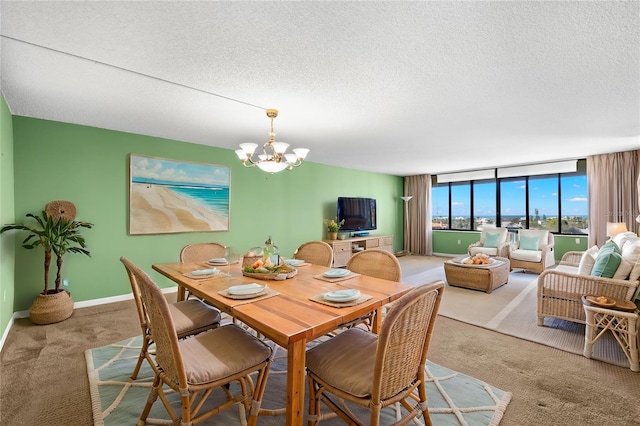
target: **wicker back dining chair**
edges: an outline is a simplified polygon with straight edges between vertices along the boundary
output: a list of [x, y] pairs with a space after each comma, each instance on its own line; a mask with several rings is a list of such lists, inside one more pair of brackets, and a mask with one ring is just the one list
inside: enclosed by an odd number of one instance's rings
[[[442, 280], [417, 287], [400, 298], [385, 318], [379, 335], [357, 328], [352, 328], [308, 350], [306, 356], [306, 365], [309, 387], [309, 425], [318, 424], [321, 417], [320, 401], [324, 402], [328, 407], [349, 424], [379, 426], [381, 409], [399, 402], [404, 409], [396, 413], [405, 417], [395, 424], [405, 424], [422, 413], [426, 425], [432, 424], [429, 416], [425, 383], [425, 366], [427, 354], [444, 288]], [[370, 409], [370, 422], [359, 421], [343, 401], [348, 401]], [[418, 402], [414, 407], [409, 402]]]
[[385, 250], [379, 249], [370, 249], [358, 252], [351, 256], [346, 266], [347, 269], [353, 272], [388, 280], [397, 281], [401, 281], [401, 267], [399, 262], [395, 255]]
[[[395, 255], [385, 250], [377, 249], [370, 249], [355, 253], [347, 262], [346, 269], [353, 272], [378, 278], [395, 281], [400, 281], [402, 273], [400, 264]], [[373, 321], [376, 314], [383, 310], [377, 310], [369, 313], [362, 317], [342, 325], [344, 327], [352, 327], [359, 324], [364, 324], [368, 330], [372, 330]]]
[[[218, 310], [196, 299], [190, 299], [169, 304], [169, 310], [174, 321], [177, 335], [179, 339], [206, 331], [220, 326], [221, 315]], [[130, 283], [138, 314], [143, 339], [142, 346], [138, 360], [131, 376], [131, 379], [136, 379], [143, 362], [146, 358], [153, 369], [155, 365], [149, 353], [149, 347], [153, 342], [152, 334], [149, 325], [149, 319], [144, 305], [142, 301], [140, 289], [136, 278], [132, 271], [128, 266], [131, 263], [121, 256], [120, 260], [124, 264]]]
[[[123, 257], [122, 262], [138, 283], [142, 302], [149, 319], [148, 324], [155, 343], [155, 375], [150, 393], [137, 425], [144, 425], [153, 404], [159, 396], [174, 424], [189, 425], [201, 423], [216, 414], [239, 403], [246, 409], [250, 409], [248, 423], [255, 426], [271, 363], [272, 349], [259, 339], [234, 324], [225, 325], [183, 340], [178, 340], [174, 318], [168, 303], [161, 290], [146, 273]], [[163, 385], [175, 391], [180, 398], [180, 415], [169, 401]], [[225, 397], [211, 406], [206, 403], [217, 387]], [[234, 393], [228, 383], [239, 382], [239, 390]], [[250, 375], [258, 372], [255, 385]]]
[[210, 243], [200, 243], [190, 244], [182, 248], [180, 254], [180, 262], [201, 262], [216, 258], [224, 258], [226, 246], [218, 243], [212, 242]]
[[311, 241], [302, 244], [294, 253], [293, 257], [296, 259], [300, 259], [312, 264], [331, 267], [333, 263], [333, 249], [329, 244], [323, 241]]

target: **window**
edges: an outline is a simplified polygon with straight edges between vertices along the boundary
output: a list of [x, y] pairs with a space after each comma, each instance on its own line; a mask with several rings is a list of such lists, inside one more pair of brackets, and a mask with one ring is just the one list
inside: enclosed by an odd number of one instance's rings
[[449, 229], [449, 184], [436, 184], [432, 186], [432, 229]]
[[482, 181], [474, 182], [473, 189], [473, 207], [474, 229], [478, 229], [478, 227], [487, 224], [494, 225], [497, 223], [496, 204], [496, 183], [494, 179], [490, 181]]
[[500, 177], [488, 180], [436, 183], [432, 184], [432, 229], [475, 230], [486, 223], [513, 229], [535, 229], [548, 230], [555, 233], [583, 235], [588, 233], [588, 216], [586, 160], [579, 160], [576, 172], [514, 177]]

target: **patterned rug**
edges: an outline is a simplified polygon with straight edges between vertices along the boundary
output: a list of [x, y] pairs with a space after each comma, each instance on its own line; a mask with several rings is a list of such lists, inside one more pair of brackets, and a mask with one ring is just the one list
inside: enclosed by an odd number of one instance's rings
[[[105, 346], [88, 350], [85, 353], [89, 378], [95, 426], [116, 426], [135, 424], [147, 398], [153, 375], [151, 369], [145, 361], [137, 380], [131, 381], [129, 377], [138, 358], [141, 340], [139, 336]], [[434, 425], [483, 426], [498, 425], [511, 398], [511, 394], [471, 377], [454, 371], [428, 361], [426, 369], [429, 380], [427, 387], [429, 406], [432, 421]], [[284, 406], [286, 375], [286, 351], [280, 348], [276, 353], [263, 403], [263, 408], [276, 408]], [[239, 406], [237, 410], [232, 408], [212, 418], [209, 424], [228, 425], [245, 425]], [[162, 403], [158, 400], [153, 406], [148, 424], [170, 424]], [[258, 421], [260, 425], [283, 425], [283, 415], [273, 417], [260, 417]], [[382, 426], [395, 422], [395, 412], [390, 408], [383, 410]], [[343, 422], [334, 418], [321, 422], [326, 425], [339, 425]], [[177, 398], [173, 401], [179, 406]]]

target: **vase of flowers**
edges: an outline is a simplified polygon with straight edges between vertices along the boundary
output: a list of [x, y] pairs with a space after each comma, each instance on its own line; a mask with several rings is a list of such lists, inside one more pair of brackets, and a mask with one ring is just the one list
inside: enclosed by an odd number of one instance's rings
[[324, 219], [324, 224], [326, 225], [328, 233], [329, 239], [334, 240], [338, 239], [337, 238], [338, 232], [340, 229], [343, 224], [344, 226], [344, 220], [338, 222], [336, 217], [335, 219], [328, 220], [330, 219]]

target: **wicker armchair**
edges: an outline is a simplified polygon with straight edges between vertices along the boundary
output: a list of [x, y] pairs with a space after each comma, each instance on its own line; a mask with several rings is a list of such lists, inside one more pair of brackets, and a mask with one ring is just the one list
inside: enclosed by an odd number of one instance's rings
[[[417, 287], [398, 300], [383, 322], [381, 333], [377, 335], [354, 327], [307, 351], [306, 363], [309, 386], [309, 424], [318, 424], [321, 418], [320, 401], [324, 402], [329, 408], [351, 424], [379, 426], [381, 409], [398, 403], [404, 408], [403, 419], [395, 424], [405, 424], [422, 413], [426, 425], [432, 424], [429, 416], [425, 383], [425, 367], [428, 349], [444, 288], [442, 280]], [[348, 401], [370, 409], [369, 422], [360, 422], [341, 400]], [[414, 407], [410, 402], [417, 403]]]
[[620, 279], [607, 278], [578, 274], [578, 266], [583, 252], [570, 251], [565, 254], [557, 268], [542, 272], [538, 278], [537, 301], [537, 322], [539, 326], [544, 326], [544, 317], [552, 317], [579, 323], [586, 323], [586, 318], [581, 299], [582, 295], [600, 295], [623, 300], [632, 300], [639, 286], [639, 282]]
[[[485, 225], [482, 229], [479, 241], [470, 245], [468, 251], [470, 256], [480, 253], [490, 256], [508, 257], [510, 245], [509, 240], [509, 231], [505, 228], [490, 227]], [[496, 239], [490, 243], [487, 242], [487, 235], [492, 240]]]
[[295, 251], [293, 257], [296, 259], [300, 259], [312, 264], [331, 267], [333, 262], [333, 250], [330, 245], [323, 241], [311, 241], [303, 244]]
[[[347, 269], [353, 272], [388, 280], [397, 281], [401, 281], [401, 266], [395, 255], [385, 250], [379, 249], [369, 249], [354, 254], [349, 260], [346, 266]], [[371, 330], [375, 314], [381, 313], [381, 311], [374, 311], [358, 319], [342, 325], [344, 327], [352, 327], [359, 324], [364, 324], [370, 330]]]
[[[178, 339], [180, 339], [216, 328], [220, 325], [221, 315], [218, 310], [196, 299], [192, 299], [169, 304], [169, 310], [173, 319]], [[127, 266], [128, 262], [125, 258], [121, 258], [129, 278], [142, 332], [143, 340], [139, 358], [130, 379], [136, 379], [143, 362], [146, 359], [153, 368], [156, 365], [150, 356], [148, 349], [153, 342], [152, 334], [149, 325], [149, 321], [148, 314], [142, 301], [140, 289], [136, 278], [131, 269]]]
[[180, 253], [180, 262], [200, 262], [215, 258], [221, 258], [225, 256], [225, 251], [226, 247], [224, 245], [213, 242], [211, 243], [201, 243], [191, 244], [183, 247]]
[[[536, 273], [540, 273], [551, 266], [555, 264], [554, 251], [555, 237], [550, 231], [543, 230], [522, 229], [518, 231], [518, 237], [514, 246], [510, 249], [509, 254], [510, 266], [512, 270], [517, 269], [530, 270]], [[537, 249], [528, 249], [523, 245], [524, 238], [537, 238], [538, 242]]]
[[[183, 340], [178, 340], [173, 316], [168, 303], [161, 290], [146, 273], [123, 257], [122, 262], [135, 278], [140, 288], [142, 302], [148, 315], [150, 329], [154, 339], [156, 350], [155, 361], [157, 365], [151, 390], [137, 425], [144, 425], [154, 402], [159, 396], [171, 419], [173, 424], [189, 425], [203, 422], [212, 416], [239, 403], [246, 409], [250, 409], [248, 424], [255, 426], [270, 367], [272, 351], [268, 345], [234, 324], [225, 325]], [[179, 414], [166, 397], [165, 384], [180, 396]], [[237, 381], [240, 385], [238, 392], [233, 393], [227, 385]], [[222, 397], [209, 400], [209, 396], [214, 394], [217, 387]], [[255, 385], [250, 375], [257, 373]], [[205, 403], [215, 402], [214, 406]]]

